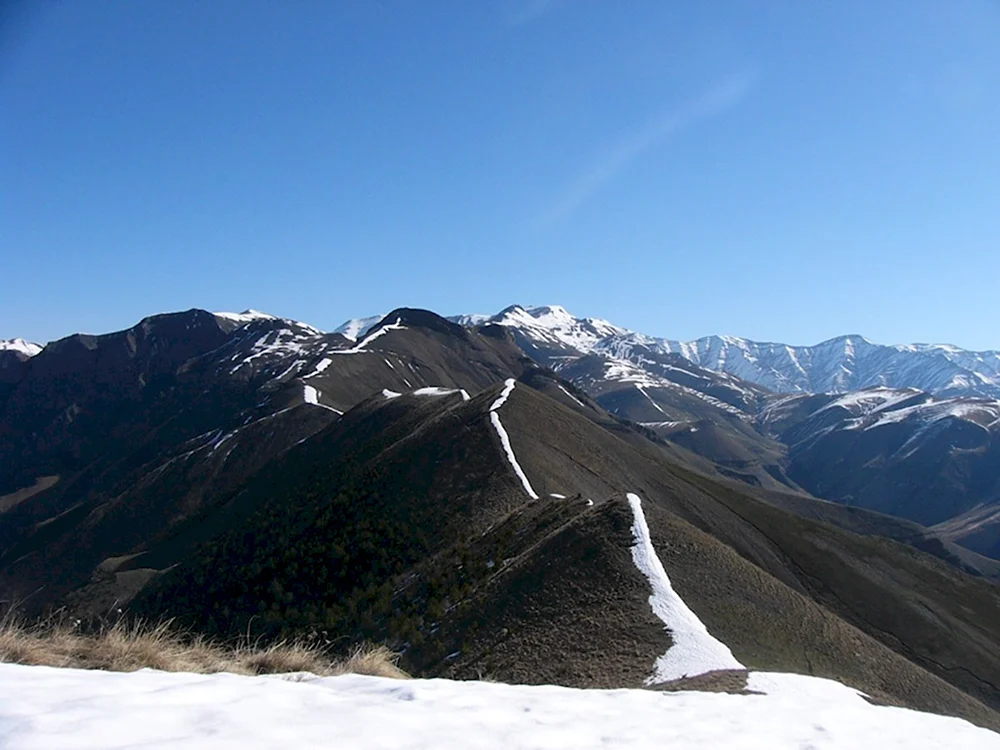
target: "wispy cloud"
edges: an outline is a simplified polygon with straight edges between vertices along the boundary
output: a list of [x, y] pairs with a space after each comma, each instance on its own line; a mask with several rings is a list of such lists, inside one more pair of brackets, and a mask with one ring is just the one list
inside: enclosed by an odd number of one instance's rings
[[511, 26], [519, 26], [535, 20], [545, 15], [559, 6], [566, 4], [570, 0], [518, 0], [518, 7], [511, 12], [507, 19], [507, 23]]
[[754, 72], [744, 72], [720, 83], [704, 92], [698, 97], [654, 118], [625, 135], [587, 170], [562, 192], [540, 219], [540, 224], [549, 225], [569, 215], [640, 155], [671, 137], [700, 123], [718, 116], [734, 108], [744, 101], [756, 86], [758, 75]]

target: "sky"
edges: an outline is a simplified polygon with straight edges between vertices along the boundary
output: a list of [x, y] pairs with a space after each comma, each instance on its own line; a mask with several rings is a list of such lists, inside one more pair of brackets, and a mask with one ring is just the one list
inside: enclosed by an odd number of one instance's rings
[[1000, 349], [996, 310], [1000, 260], [1000, 0], [802, 0], [667, 2], [660, 0], [338, 0], [222, 0], [13, 2], [0, 9], [0, 338], [22, 337], [43, 342], [79, 331], [98, 333], [126, 328], [149, 314], [198, 307], [211, 310], [258, 309], [332, 330], [344, 320], [410, 305], [448, 314], [497, 311], [511, 304], [553, 304], [650, 334], [682, 339], [722, 333], [799, 345], [856, 332], [882, 343], [945, 342], [973, 349]]

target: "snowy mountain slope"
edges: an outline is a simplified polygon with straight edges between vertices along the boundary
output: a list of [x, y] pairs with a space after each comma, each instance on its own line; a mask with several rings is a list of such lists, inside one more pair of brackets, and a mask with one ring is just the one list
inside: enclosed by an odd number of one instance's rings
[[335, 329], [333, 333], [338, 333], [353, 341], [363, 336], [373, 327], [383, 319], [386, 315], [376, 315], [367, 317], [353, 319], [346, 321]]
[[247, 309], [240, 313], [228, 312], [214, 312], [213, 314], [222, 321], [232, 324], [236, 327], [258, 320], [276, 320], [277, 317], [267, 313], [251, 309]]
[[[510, 331], [521, 348], [593, 397], [602, 407], [716, 463], [736, 479], [769, 487], [803, 488], [819, 497], [903, 516], [925, 524], [942, 522], [979, 504], [997, 502], [1000, 492], [990, 456], [1000, 414], [995, 406], [1000, 396], [1000, 352], [968, 352], [948, 345], [879, 346], [859, 336], [843, 336], [809, 348], [757, 342], [729, 336], [714, 336], [691, 342], [677, 342], [627, 330], [602, 320], [575, 317], [559, 306], [525, 308], [514, 305], [485, 321]], [[916, 476], [927, 490], [905, 500]], [[809, 395], [847, 392], [844, 398]], [[942, 497], [935, 509], [930, 487]], [[851, 439], [844, 430], [858, 430], [863, 436]], [[776, 398], [774, 394], [800, 394], [793, 398]]]
[[747, 695], [693, 692], [666, 693], [644, 690], [596, 691], [553, 686], [527, 686], [473, 681], [423, 680], [406, 681], [351, 675], [329, 678], [244, 677], [226, 674], [206, 675], [144, 671], [128, 674], [0, 664], [0, 721], [8, 750], [50, 749], [103, 750], [110, 747], [157, 747], [165, 750], [231, 748], [257, 749], [342, 747], [354, 750], [438, 748], [549, 750], [556, 748], [671, 748], [677, 750], [751, 749], [796, 750], [806, 747], [847, 750], [870, 747], [906, 750], [994, 750], [1000, 747], [1000, 735], [962, 720], [871, 704], [855, 691], [831, 680], [777, 673], [750, 673]]
[[677, 355], [706, 370], [728, 373], [743, 381], [777, 393], [822, 393], [847, 392], [877, 386], [918, 389], [941, 396], [980, 396], [1000, 398], [1000, 351], [971, 352], [949, 345], [920, 344], [889, 346], [876, 344], [858, 335], [841, 336], [813, 346], [790, 346], [785, 344], [757, 342], [733, 336], [712, 336], [687, 342], [655, 337], [624, 329], [601, 319], [577, 318], [558, 305], [525, 309], [515, 304], [487, 321], [521, 331], [523, 338], [535, 341], [534, 348], [548, 357], [559, 355], [559, 349], [575, 350], [576, 354], [602, 352], [609, 356], [638, 363], [642, 354]]
[[[789, 446], [789, 475], [817, 496], [912, 519], [926, 525], [941, 524], [981, 506], [1000, 504], [1000, 400], [965, 397], [941, 398], [913, 389], [875, 388], [842, 395], [807, 395], [776, 397], [760, 414], [760, 428]], [[952, 539], [962, 538], [961, 524], [952, 529]]]
[[517, 344], [540, 364], [547, 366], [594, 398], [600, 405], [617, 416], [640, 425], [658, 435], [718, 463], [735, 478], [774, 487], [787, 486], [781, 470], [781, 447], [756, 432], [750, 424], [767, 394], [765, 390], [727, 374], [704, 369], [675, 354], [660, 352], [628, 331], [601, 319], [578, 319], [558, 305], [526, 309], [515, 304], [485, 322], [509, 330]]
[[[511, 331], [519, 345], [535, 359], [588, 390], [605, 391], [622, 387], [644, 390], [651, 388], [673, 391], [675, 397], [703, 402], [703, 405], [737, 417], [753, 415], [766, 391], [723, 373], [717, 373], [697, 366], [677, 355], [661, 352], [645, 344], [632, 341], [636, 335], [601, 319], [577, 318], [558, 305], [526, 309], [515, 305], [490, 318], [486, 323], [502, 326]], [[657, 414], [680, 421], [683, 415], [667, 413], [655, 397], [649, 403]], [[622, 414], [633, 421], [653, 421], [654, 415], [647, 414], [647, 419], [635, 419], [639, 415]]]
[[915, 388], [943, 396], [973, 396], [1000, 397], [1000, 352], [970, 352], [947, 345], [908, 345], [888, 346], [876, 344], [861, 336], [848, 334], [813, 346], [791, 346], [783, 344], [757, 342], [732, 336], [711, 336], [687, 343], [657, 338], [655, 346], [664, 352], [675, 352], [708, 369], [723, 371], [781, 393], [805, 392], [814, 393], [847, 392], [878, 386], [898, 388]]
[[0, 352], [13, 352], [27, 358], [37, 355], [43, 348], [41, 345], [18, 338], [7, 340], [0, 340]]

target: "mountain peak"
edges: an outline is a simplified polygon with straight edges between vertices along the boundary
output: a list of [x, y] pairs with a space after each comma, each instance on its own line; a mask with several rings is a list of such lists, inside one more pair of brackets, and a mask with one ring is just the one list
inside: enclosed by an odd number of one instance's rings
[[216, 317], [235, 322], [242, 325], [257, 320], [274, 320], [278, 318], [273, 315], [252, 309], [247, 309], [239, 313], [229, 312], [213, 312]]
[[367, 333], [372, 328], [386, 317], [383, 313], [378, 315], [349, 319], [333, 330], [334, 333], [338, 333], [351, 340], [356, 341]]
[[0, 340], [0, 351], [12, 351], [25, 357], [29, 358], [34, 356], [41, 352], [43, 346], [26, 340], [22, 338], [15, 338], [7, 340]]

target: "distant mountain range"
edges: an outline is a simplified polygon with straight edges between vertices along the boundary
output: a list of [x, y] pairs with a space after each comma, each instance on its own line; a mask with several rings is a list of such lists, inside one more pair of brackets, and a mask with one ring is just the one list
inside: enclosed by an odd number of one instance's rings
[[216, 636], [308, 637], [336, 644], [379, 639], [402, 651], [404, 668], [418, 674], [609, 687], [642, 686], [673, 638], [650, 607], [650, 580], [637, 561], [635, 499], [640, 497], [650, 545], [681, 598], [743, 666], [830, 676], [893, 704], [950, 713], [1000, 729], [1000, 555], [994, 439], [1000, 406], [980, 393], [884, 386], [836, 394], [784, 392], [689, 359], [670, 346], [602, 321], [575, 318], [561, 308], [511, 308], [494, 315], [447, 320], [429, 311], [399, 308], [378, 319], [352, 321], [333, 333], [266, 314], [190, 311], [152, 316], [121, 332], [66, 337], [37, 350], [22, 343], [0, 349], [0, 596], [34, 615], [58, 607], [83, 618], [122, 608], [148, 618], [176, 617], [185, 626]]
[[[943, 397], [956, 396], [1000, 398], [1000, 351], [969, 351], [947, 344], [880, 345], [858, 335], [844, 335], [809, 347], [759, 342], [732, 336], [710, 336], [686, 342], [645, 335], [596, 318], [577, 318], [558, 305], [529, 308], [513, 305], [495, 315], [471, 314], [456, 316], [449, 319], [465, 327], [496, 323], [523, 331], [541, 351], [547, 347], [553, 352], [567, 348], [579, 353], [608, 355], [617, 359], [634, 360], [649, 352], [661, 355], [676, 354], [705, 369], [731, 375], [776, 393], [843, 393], [873, 388], [913, 388]], [[354, 341], [382, 320], [383, 314], [348, 320], [334, 331]], [[23, 359], [39, 354], [43, 346], [22, 339], [0, 340], [0, 352], [11, 352]], [[216, 314], [234, 324], [276, 317], [251, 310], [240, 313]]]
[[603, 407], [712, 462], [728, 476], [768, 487], [788, 486], [836, 501], [908, 518], [927, 525], [947, 524], [948, 538], [995, 557], [1000, 551], [1000, 394], [997, 352], [967, 352], [950, 346], [877, 346], [860, 337], [843, 337], [812, 347], [791, 347], [720, 336], [683, 344], [630, 331], [603, 320], [575, 317], [559, 306], [529, 308], [512, 306], [493, 316], [464, 316], [455, 319], [463, 324], [498, 325], [510, 330], [522, 349], [594, 397]]
[[[995, 439], [1000, 432], [1000, 352], [971, 352], [947, 345], [881, 346], [859, 336], [844, 336], [810, 347], [756, 342], [728, 336], [713, 336], [686, 343], [644, 335], [599, 319], [575, 317], [559, 305], [528, 308], [514, 305], [494, 315], [470, 314], [449, 319], [462, 327], [500, 326], [511, 332], [521, 350], [581, 388], [609, 411], [711, 462], [729, 477], [771, 488], [790, 487], [830, 499], [908, 518], [929, 525], [947, 524], [948, 537], [984, 554], [1000, 557], [1000, 468]], [[384, 319], [382, 315], [349, 320], [328, 335], [309, 325], [251, 310], [214, 314], [223, 333], [266, 320], [273, 330], [257, 339], [232, 341], [231, 374], [238, 378], [271, 377], [280, 382], [307, 375], [309, 367], [323, 371], [326, 351], [336, 351], [363, 337]], [[0, 343], [0, 386], [15, 379], [26, 361], [43, 350], [39, 345], [19, 339]], [[305, 393], [319, 404], [316, 387], [307, 385]], [[240, 351], [249, 344], [253, 355], [242, 361]], [[775, 394], [796, 394], [796, 399], [777, 399]], [[824, 394], [853, 394], [858, 397], [836, 398]]]
[[493, 316], [460, 316], [460, 322], [492, 322], [521, 329], [538, 341], [565, 345], [582, 352], [606, 354], [621, 359], [635, 359], [632, 351], [680, 355], [693, 364], [718, 372], [724, 372], [777, 393], [842, 393], [874, 387], [914, 388], [942, 396], [977, 396], [1000, 398], [1000, 351], [972, 352], [948, 345], [921, 344], [890, 346], [875, 344], [860, 335], [843, 336], [812, 346], [793, 346], [775, 343], [763, 343], [731, 336], [710, 336], [686, 343], [627, 330], [600, 319], [574, 317], [559, 305], [526, 309], [514, 305]]

